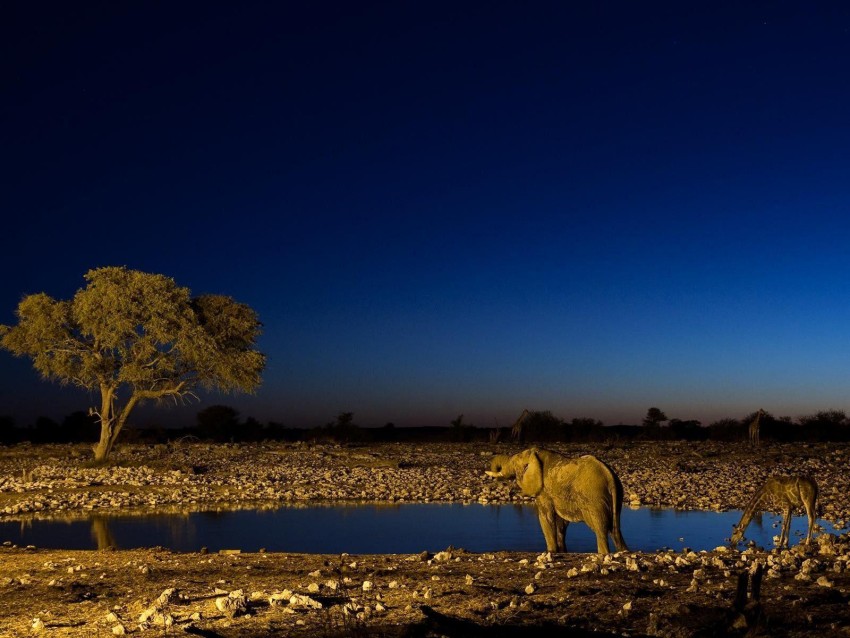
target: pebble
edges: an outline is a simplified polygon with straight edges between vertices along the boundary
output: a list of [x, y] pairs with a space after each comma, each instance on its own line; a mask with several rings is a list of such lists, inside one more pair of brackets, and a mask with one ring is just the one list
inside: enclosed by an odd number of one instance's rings
[[241, 589], [230, 592], [226, 597], [216, 598], [215, 603], [216, 608], [220, 611], [228, 614], [232, 617], [239, 614], [244, 614], [248, 609], [248, 600]]
[[288, 604], [290, 599], [292, 596], [292, 592], [288, 590], [284, 590], [283, 592], [277, 592], [273, 593], [269, 596], [268, 601], [270, 606], [274, 606]]
[[311, 609], [322, 609], [322, 603], [313, 599], [308, 596], [299, 594], [293, 594], [289, 600], [289, 605], [292, 607], [299, 607]]
[[[2, 515], [6, 518], [29, 514], [44, 518], [51, 512], [78, 513], [94, 510], [182, 507], [189, 501], [196, 508], [224, 505], [276, 507], [294, 501], [361, 500], [395, 502], [447, 502], [532, 503], [510, 482], [493, 482], [482, 473], [493, 450], [484, 444], [443, 445], [379, 444], [372, 447], [368, 455], [333, 444], [296, 445], [285, 443], [219, 445], [205, 443], [159, 446], [121, 444], [115, 452], [116, 466], [86, 467], [79, 461], [91, 453], [86, 445], [39, 445], [43, 452], [35, 462], [23, 455], [6, 459], [0, 471], [0, 491], [4, 496]], [[771, 444], [769, 472], [764, 463], [750, 461], [740, 446], [710, 442], [670, 442], [631, 443], [601, 451], [590, 445], [554, 443], [548, 447], [573, 457], [589, 452], [598, 454], [617, 471], [630, 504], [714, 510], [740, 508], [769, 473], [807, 473], [816, 476], [822, 488], [820, 499], [827, 520], [842, 521], [850, 520], [850, 502], [842, 496], [850, 492], [850, 473], [842, 471], [850, 462], [850, 451], [822, 443], [803, 448], [798, 444]], [[165, 457], [170, 463], [152, 466]], [[97, 492], [89, 489], [94, 483], [102, 487]], [[195, 473], [196, 466], [204, 466], [204, 473]]]

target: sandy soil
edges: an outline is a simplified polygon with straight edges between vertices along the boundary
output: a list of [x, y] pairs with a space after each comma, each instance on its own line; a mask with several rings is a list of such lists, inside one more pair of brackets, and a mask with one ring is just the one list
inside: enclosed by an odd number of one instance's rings
[[[715, 635], [850, 636], [850, 538], [821, 532], [811, 547], [794, 547], [789, 551], [725, 550], [718, 538], [718, 550], [706, 552], [623, 553], [602, 557], [592, 554], [475, 554], [452, 548], [428, 555], [299, 555], [276, 553], [183, 554], [160, 550], [64, 551], [0, 546], [0, 635], [110, 636], [119, 634], [228, 636], [304, 635], [404, 636], [519, 635], [534, 627], [536, 635], [710, 636]], [[0, 511], [3, 521], [75, 513], [182, 508], [196, 509], [227, 504], [250, 506], [331, 500], [516, 502], [524, 499], [508, 485], [487, 480], [483, 473], [489, 454], [519, 449], [500, 445], [390, 445], [365, 448], [273, 444], [248, 446], [178, 445], [122, 447], [112, 468], [84, 467], [89, 454], [83, 446], [0, 447]], [[848, 520], [847, 446], [769, 446], [755, 453], [740, 445], [655, 443], [599, 446], [552, 446], [569, 454], [593, 453], [612, 464], [624, 483], [627, 502], [710, 509], [741, 507], [755, 486], [769, 474], [793, 471], [810, 473], [820, 482], [824, 517], [834, 521]], [[741, 575], [745, 586], [760, 583], [760, 596], [734, 602]], [[763, 580], [750, 575], [763, 569]]]

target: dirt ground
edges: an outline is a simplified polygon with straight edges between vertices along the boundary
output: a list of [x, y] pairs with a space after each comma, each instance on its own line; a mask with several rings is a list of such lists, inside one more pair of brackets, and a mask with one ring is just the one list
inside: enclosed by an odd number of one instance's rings
[[[850, 636], [850, 537], [821, 530], [810, 547], [796, 546], [784, 551], [728, 550], [721, 545], [711, 552], [624, 552], [603, 557], [592, 554], [469, 553], [458, 547], [417, 555], [301, 555], [281, 553], [176, 553], [161, 549], [72, 551], [0, 545], [0, 636], [109, 636], [127, 634], [143, 636], [469, 636], [557, 635], [562, 636]], [[381, 500], [385, 484], [405, 500], [522, 501], [514, 489], [487, 481], [482, 471], [492, 445], [396, 446], [365, 450], [333, 446], [272, 446], [140, 447], [121, 451], [115, 468], [86, 468], [84, 447], [65, 446], [0, 448], [0, 510], [3, 521], [50, 516], [53, 512], [120, 511], [130, 506], [152, 510], [188, 500], [199, 508], [228, 499], [246, 506], [269, 497], [264, 481], [272, 481], [282, 503], [341, 497]], [[627, 501], [710, 508], [740, 507], [754, 484], [770, 473], [805, 468], [821, 482], [824, 516], [836, 521], [846, 517], [847, 448], [829, 445], [770, 447], [756, 453], [734, 446], [667, 444], [659, 446], [612, 446], [594, 451], [586, 446], [565, 446], [567, 454], [593, 452], [611, 463], [624, 481]], [[736, 488], [723, 482], [734, 472]], [[429, 482], [426, 488], [416, 488], [416, 479]], [[329, 473], [323, 492], [314, 492]]]

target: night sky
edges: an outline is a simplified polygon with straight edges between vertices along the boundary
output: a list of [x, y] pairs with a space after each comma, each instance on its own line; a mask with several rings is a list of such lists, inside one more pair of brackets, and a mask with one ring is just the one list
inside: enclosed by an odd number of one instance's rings
[[[524, 408], [615, 423], [639, 423], [651, 405], [679, 419], [739, 418], [761, 407], [780, 417], [850, 407], [850, 6], [841, 2], [143, 2], [12, 2], [0, 3], [0, 208], [2, 212], [0, 323], [11, 324], [21, 296], [43, 291], [57, 298], [72, 298], [89, 268], [116, 265], [168, 275], [197, 294], [222, 293], [254, 307], [265, 327], [258, 348], [269, 356], [263, 385], [255, 396], [210, 395], [187, 407], [138, 411], [135, 423], [193, 424], [195, 412], [215, 403], [233, 406], [244, 416], [301, 427], [325, 424], [347, 410], [361, 426], [446, 425], [460, 413], [475, 426], [510, 425]], [[40, 414], [56, 419], [93, 404], [97, 397], [41, 381], [29, 362], [0, 351], [0, 410], [24, 425]]]

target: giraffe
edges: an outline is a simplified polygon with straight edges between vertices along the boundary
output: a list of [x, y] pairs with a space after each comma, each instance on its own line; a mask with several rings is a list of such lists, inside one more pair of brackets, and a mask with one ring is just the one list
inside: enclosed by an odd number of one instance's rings
[[806, 545], [810, 544], [815, 522], [817, 509], [818, 487], [814, 479], [804, 476], [791, 475], [793, 476], [776, 476], [768, 478], [765, 482], [755, 493], [748, 503], [739, 522], [735, 527], [730, 540], [733, 546], [740, 542], [746, 528], [756, 512], [771, 503], [782, 511], [783, 517], [783, 523], [778, 547], [788, 546], [792, 510], [797, 507], [804, 507], [808, 518], [808, 526], [806, 540]]
[[766, 414], [764, 410], [760, 408], [756, 414], [755, 419], [749, 424], [749, 438], [750, 444], [754, 447], [759, 447], [760, 443], [759, 435], [760, 419]]
[[513, 424], [511, 434], [511, 438], [515, 441], [522, 442], [523, 438], [523, 424], [530, 414], [528, 410], [524, 409], [522, 413], [515, 423]]

